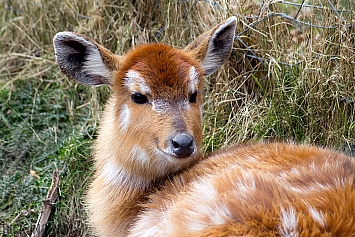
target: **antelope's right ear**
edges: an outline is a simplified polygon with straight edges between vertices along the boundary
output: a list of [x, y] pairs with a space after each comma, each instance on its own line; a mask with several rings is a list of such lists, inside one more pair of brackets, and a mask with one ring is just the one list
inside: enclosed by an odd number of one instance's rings
[[90, 86], [103, 85], [112, 85], [113, 72], [118, 70], [121, 57], [113, 54], [108, 50], [94, 41], [82, 35], [70, 32], [61, 32], [56, 34], [53, 40], [56, 58], [58, 64], [62, 72], [69, 78]]

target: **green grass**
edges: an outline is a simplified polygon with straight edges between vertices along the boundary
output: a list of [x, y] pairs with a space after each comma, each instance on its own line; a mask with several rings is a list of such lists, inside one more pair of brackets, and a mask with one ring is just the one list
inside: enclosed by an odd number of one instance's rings
[[[90, 180], [92, 171], [90, 156], [92, 139], [95, 135], [95, 125], [92, 121], [89, 106], [79, 107], [90, 101], [90, 95], [83, 86], [72, 86], [66, 81], [57, 81], [45, 82], [31, 78], [25, 80], [18, 80], [13, 83], [12, 90], [3, 89], [0, 98], [2, 114], [0, 135], [1, 139], [0, 154], [0, 167], [3, 172], [0, 181], [1, 206], [0, 219], [4, 220], [9, 232], [7, 236], [15, 235], [19, 230], [22, 236], [30, 235], [38, 216], [38, 212], [50, 186], [53, 170], [63, 168], [60, 191], [61, 195], [54, 214], [67, 219], [58, 218], [52, 228], [53, 233], [65, 235], [70, 230], [75, 229], [73, 225], [81, 227], [86, 213], [76, 211], [83, 201], [82, 197]], [[39, 178], [30, 176], [30, 170], [35, 170]], [[51, 234], [51, 227], [47, 233]], [[78, 235], [83, 231], [79, 229]]]
[[[45, 235], [52, 236], [90, 236], [85, 209], [85, 193], [92, 177], [91, 147], [100, 121], [100, 113], [109, 94], [109, 88], [89, 88], [65, 79], [55, 62], [52, 40], [54, 34], [60, 31], [74, 31], [87, 35], [119, 55], [140, 43], [160, 41], [178, 47], [183, 47], [199, 34], [231, 15], [238, 15], [237, 32], [241, 32], [253, 21], [246, 16], [259, 14], [259, 1], [254, 2], [215, 1], [216, 6], [204, 1], [159, 1], [153, 0], [143, 1], [64, 1], [44, 0], [35, 2], [23, 1], [0, 1], [0, 236], [31, 236], [41, 206], [50, 186], [53, 170], [62, 168], [59, 195]], [[355, 33], [352, 28], [325, 29], [304, 27], [296, 43], [289, 32], [297, 27], [294, 22], [277, 16], [263, 21], [240, 36], [243, 41], [259, 57], [263, 59], [264, 66], [256, 59], [249, 58], [250, 50], [236, 40], [231, 58], [223, 68], [207, 79], [205, 92], [204, 119], [204, 151], [209, 152], [235, 142], [270, 140], [285, 140], [319, 145], [354, 153], [355, 145], [355, 50], [354, 45]], [[300, 13], [299, 19], [321, 25], [338, 25], [339, 21], [334, 12], [320, 9]], [[272, 11], [280, 11], [292, 15], [298, 8], [276, 3], [260, 12], [262, 18]], [[349, 0], [338, 1], [337, 8], [353, 10]], [[342, 16], [348, 25], [355, 17], [354, 12], [343, 12]], [[327, 1], [315, 1], [308, 3], [327, 7]], [[34, 170], [40, 178], [32, 177], [29, 170]]]

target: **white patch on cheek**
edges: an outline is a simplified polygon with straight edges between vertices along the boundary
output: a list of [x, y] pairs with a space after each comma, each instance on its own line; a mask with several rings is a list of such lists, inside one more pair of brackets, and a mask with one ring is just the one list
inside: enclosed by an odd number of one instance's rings
[[122, 169], [119, 169], [115, 163], [109, 160], [105, 163], [105, 164], [103, 168], [100, 177], [101, 175], [104, 179], [104, 181], [106, 184], [111, 183], [115, 183], [113, 184], [119, 183], [123, 183], [124, 181], [124, 177], [127, 177], [127, 175], [122, 172]]
[[132, 148], [132, 149], [130, 153], [131, 158], [138, 162], [142, 164], [144, 164], [148, 163], [149, 159], [148, 156], [145, 151], [136, 145]]
[[194, 66], [191, 66], [190, 69], [189, 75], [190, 79], [189, 84], [189, 91], [190, 93], [194, 93], [197, 89], [198, 90], [199, 77], [199, 73], [198, 72]]
[[123, 105], [120, 111], [119, 121], [119, 125], [122, 133], [127, 131], [130, 119], [130, 111], [127, 104]]
[[151, 90], [150, 88], [147, 84], [145, 80], [138, 72], [133, 70], [129, 70], [126, 74], [124, 85], [126, 87], [130, 90], [133, 91], [135, 86], [137, 86], [140, 88], [140, 92], [143, 94], [151, 94]]
[[112, 160], [108, 159], [106, 163], [104, 164], [103, 168], [99, 174], [99, 177], [103, 178], [105, 184], [118, 185], [127, 185], [135, 189], [139, 188], [140, 189], [148, 187], [151, 181], [143, 179], [136, 176], [129, 175], [122, 167]]

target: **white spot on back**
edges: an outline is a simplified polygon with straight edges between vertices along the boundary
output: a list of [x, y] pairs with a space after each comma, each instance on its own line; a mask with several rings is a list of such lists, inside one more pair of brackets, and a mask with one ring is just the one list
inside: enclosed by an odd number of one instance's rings
[[120, 111], [119, 122], [121, 130], [121, 132], [125, 132], [127, 131], [130, 119], [130, 111], [127, 104], [126, 104], [122, 106]]
[[[256, 191], [256, 182], [255, 177], [253, 174], [253, 173], [245, 171], [242, 170], [242, 178], [241, 176], [238, 180], [237, 179], [235, 184], [240, 193], [243, 196], [247, 197], [246, 195], [250, 193]], [[244, 193], [245, 195], [243, 195]]]
[[308, 209], [313, 219], [317, 222], [322, 226], [324, 227], [325, 225], [325, 219], [323, 214], [312, 207], [309, 206]]
[[291, 170], [291, 174], [292, 172], [294, 175], [301, 176], [301, 173], [299, 169], [297, 168], [291, 168], [290, 172]]
[[297, 229], [298, 223], [296, 215], [296, 212], [293, 207], [289, 207], [288, 209], [281, 207], [280, 210], [281, 212], [280, 217], [280, 221], [279, 228], [281, 236], [286, 237], [297, 237], [298, 235]]
[[164, 236], [158, 226], [157, 223], [152, 223], [152, 222], [151, 218], [147, 217], [143, 219], [142, 219], [135, 225], [131, 234], [129, 234], [129, 237], [157, 237]]
[[[175, 203], [173, 202], [169, 208], [172, 212], [167, 211], [162, 213], [160, 223], [160, 229], [166, 230], [168, 233], [172, 233], [178, 230], [180, 228], [174, 225], [173, 220], [177, 217], [184, 216], [182, 225], [191, 235], [199, 233], [210, 226], [218, 225], [222, 225], [226, 223], [226, 219], [229, 219], [231, 215], [224, 202], [220, 202], [220, 197], [213, 183], [208, 179], [194, 180], [189, 186], [189, 191], [187, 191], [188, 196], [184, 196], [186, 203], [178, 201]], [[191, 203], [182, 210], [181, 208], [181, 204], [185, 205], [187, 203]], [[196, 200], [201, 200], [200, 202], [196, 202]]]
[[196, 226], [192, 223], [195, 221], [191, 221], [191, 225], [190, 229], [195, 232], [201, 231], [208, 226], [213, 225], [220, 225], [225, 224], [227, 219], [231, 216], [230, 212], [225, 203], [220, 201], [220, 195], [217, 191], [216, 188], [210, 180], [206, 179], [205, 181], [204, 179], [193, 182], [193, 193], [197, 193], [192, 197], [192, 200], [198, 200], [199, 197], [204, 197], [204, 201], [200, 203], [195, 203], [196, 206], [194, 210], [200, 212], [201, 215], [209, 217], [205, 222], [203, 217], [198, 221], [199, 225]]
[[126, 74], [124, 85], [129, 89], [132, 91], [133, 89], [134, 91], [134, 87], [137, 86], [140, 88], [140, 92], [143, 94], [151, 94], [151, 92], [150, 88], [147, 84], [145, 80], [138, 72], [133, 70], [129, 70]]
[[259, 162], [255, 157], [251, 156], [248, 156], [244, 159], [248, 162], [253, 162], [251, 163]]

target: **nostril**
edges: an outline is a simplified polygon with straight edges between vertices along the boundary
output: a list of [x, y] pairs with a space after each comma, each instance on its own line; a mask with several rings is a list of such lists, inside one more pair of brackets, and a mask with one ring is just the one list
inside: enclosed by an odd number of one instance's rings
[[179, 134], [172, 139], [172, 143], [175, 148], [179, 148], [190, 147], [193, 143], [193, 138], [190, 136], [186, 134]]
[[187, 134], [176, 134], [171, 140], [171, 148], [173, 152], [177, 157], [181, 158], [188, 157], [193, 154], [193, 153], [195, 150], [195, 145], [194, 138], [191, 136]]
[[173, 139], [172, 142], [173, 147], [175, 148], [179, 148], [180, 146], [179, 142]]

